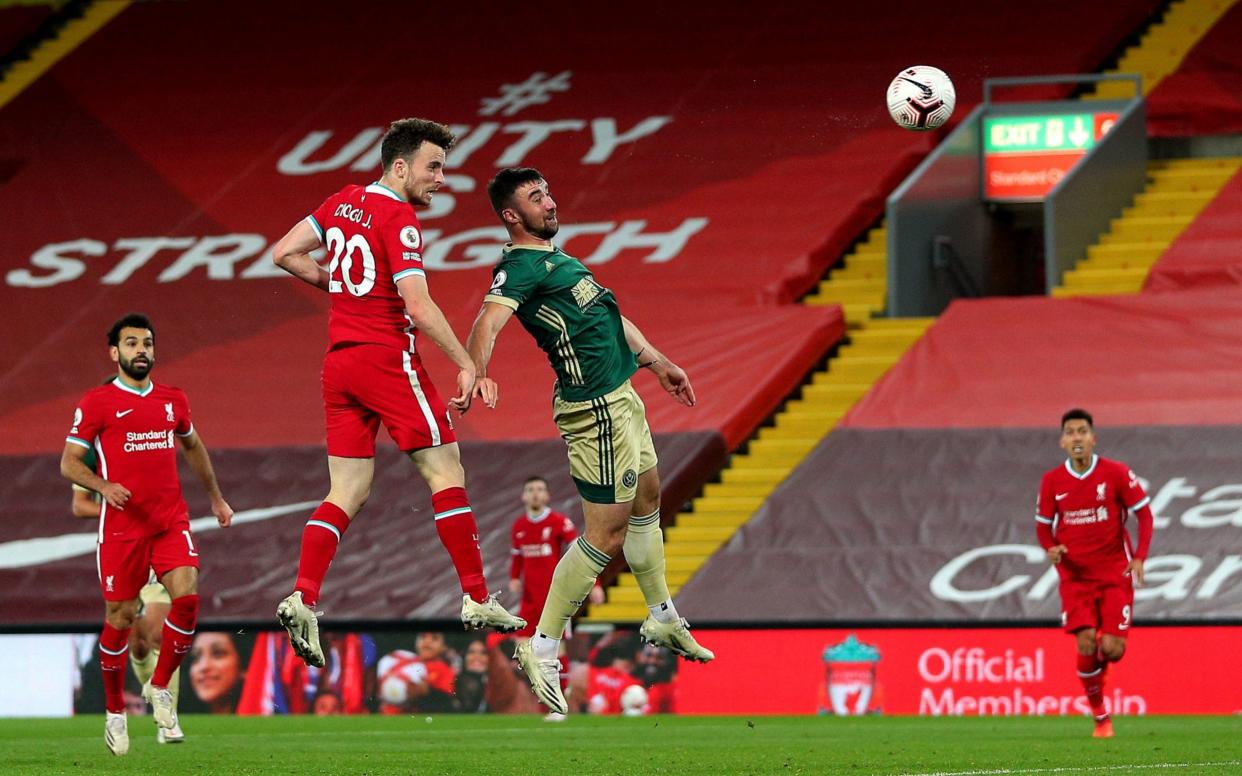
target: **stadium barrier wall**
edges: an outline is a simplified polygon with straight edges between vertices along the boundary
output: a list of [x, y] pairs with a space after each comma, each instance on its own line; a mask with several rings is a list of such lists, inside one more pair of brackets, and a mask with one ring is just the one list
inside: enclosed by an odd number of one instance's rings
[[[1090, 712], [1076, 675], [1074, 639], [1055, 628], [953, 629], [885, 629], [735, 630], [703, 631], [698, 637], [718, 655], [710, 665], [684, 665], [679, 675], [677, 707], [680, 713], [727, 714], [881, 714], [947, 716], [1028, 715], [1084, 715]], [[1242, 627], [1139, 627], [1129, 635], [1125, 659], [1110, 666], [1105, 691], [1107, 704], [1116, 715], [1211, 713], [1235, 714], [1242, 710], [1242, 683], [1231, 667], [1242, 642]], [[1193, 644], [1194, 660], [1184, 658]]]
[[[706, 666], [678, 661], [667, 651], [641, 645], [633, 631], [582, 628], [567, 643], [571, 709], [574, 713], [638, 715], [664, 713], [704, 714], [901, 715], [938, 716], [1087, 715], [1088, 709], [1076, 676], [1074, 640], [1056, 628], [915, 628], [695, 629], [701, 641], [716, 651], [717, 659]], [[184, 666], [180, 712], [242, 715], [347, 714], [537, 713], [542, 711], [509, 657], [513, 647], [508, 637], [469, 634], [445, 625], [444, 629], [327, 631], [322, 635], [330, 665], [323, 671], [306, 668], [290, 651], [282, 631], [200, 631]], [[1235, 714], [1242, 711], [1242, 686], [1229, 661], [1242, 647], [1242, 626], [1140, 627], [1131, 633], [1125, 658], [1109, 668], [1105, 699], [1114, 715], [1183, 714]], [[5, 661], [0, 667], [0, 717], [61, 716], [103, 713], [95, 634], [0, 635]], [[145, 714], [136, 680], [128, 671], [126, 692], [133, 716]], [[1194, 644], [1195, 660], [1182, 658]]]

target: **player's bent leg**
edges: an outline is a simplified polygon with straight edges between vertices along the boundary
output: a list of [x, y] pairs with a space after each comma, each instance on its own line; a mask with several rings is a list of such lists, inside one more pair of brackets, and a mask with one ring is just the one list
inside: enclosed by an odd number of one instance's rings
[[1087, 627], [1075, 631], [1077, 651], [1077, 674], [1092, 711], [1095, 726], [1093, 737], [1112, 737], [1111, 723], [1104, 701], [1104, 684], [1106, 676], [1105, 665], [1098, 655], [1095, 629]]
[[162, 574], [161, 581], [172, 599], [168, 614], [163, 623], [160, 654], [153, 676], [143, 693], [152, 706], [154, 719], [158, 726], [166, 730], [173, 729], [178, 723], [173, 695], [169, 688], [172, 676], [190, 650], [196, 629], [199, 604], [197, 589], [198, 568], [191, 566], [178, 566]]
[[323, 581], [345, 533], [352, 521], [368, 500], [374, 476], [374, 457], [347, 457], [329, 454], [328, 459], [330, 490], [328, 496], [316, 509], [304, 527], [294, 591], [277, 605], [277, 618], [287, 631], [294, 653], [310, 666], [322, 667], [325, 661], [319, 639], [317, 617], [313, 609], [318, 603]]
[[462, 617], [468, 628], [481, 619], [499, 622], [495, 626], [507, 631], [521, 628], [516, 617], [509, 615], [488, 593], [478, 538], [478, 527], [465, 487], [465, 473], [461, 464], [458, 445], [453, 442], [433, 447], [426, 447], [409, 452], [409, 457], [431, 489], [434, 520], [439, 539], [452, 560], [464, 595]]
[[1098, 648], [1096, 632], [1094, 628], [1087, 627], [1077, 630], [1074, 634], [1076, 639], [1076, 643], [1078, 654], [1083, 655], [1095, 655]]
[[1104, 633], [1100, 635], [1099, 644], [1099, 651], [1106, 660], [1110, 662], [1116, 662], [1122, 659], [1125, 653], [1126, 645], [1126, 638]]
[[[130, 663], [140, 684], [145, 684], [150, 681], [158, 661], [160, 641], [163, 623], [170, 609], [170, 603], [159, 601], [148, 601], [148, 585], [140, 592], [141, 608], [140, 613], [131, 632], [130, 647]], [[156, 585], [159, 590], [163, 591], [162, 586]], [[164, 598], [170, 601], [165, 593]]]

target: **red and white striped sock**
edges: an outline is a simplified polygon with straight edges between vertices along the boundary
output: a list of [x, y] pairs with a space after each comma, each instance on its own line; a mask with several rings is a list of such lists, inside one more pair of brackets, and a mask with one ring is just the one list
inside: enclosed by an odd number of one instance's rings
[[465, 489], [461, 487], [450, 487], [433, 494], [432, 501], [438, 536], [451, 558], [460, 580], [462, 590], [477, 602], [484, 602], [488, 596], [479, 544], [478, 529]]
[[199, 597], [196, 593], [173, 599], [170, 611], [163, 625], [159, 657], [151, 682], [153, 687], [167, 688], [173, 672], [178, 668], [191, 647], [195, 632], [199, 605]]
[[100, 661], [105, 697], [105, 708], [110, 713], [124, 713], [126, 709], [123, 692], [125, 680], [129, 637], [131, 629], [120, 630], [105, 621], [99, 642]]
[[314, 512], [304, 528], [295, 591], [302, 591], [304, 603], [309, 607], [315, 606], [318, 602], [323, 581], [337, 550], [340, 541], [350, 522], [349, 516], [337, 505], [324, 501]]
[[1090, 705], [1094, 716], [1097, 721], [1109, 717], [1105, 708], [1103, 693], [1104, 675], [1104, 663], [1097, 659], [1096, 655], [1085, 655], [1079, 654], [1077, 660], [1077, 672]]

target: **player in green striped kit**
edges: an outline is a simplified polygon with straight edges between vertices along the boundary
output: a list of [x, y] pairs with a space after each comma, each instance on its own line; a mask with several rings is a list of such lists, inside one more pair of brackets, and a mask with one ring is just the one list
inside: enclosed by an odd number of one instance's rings
[[643, 638], [692, 660], [707, 662], [715, 655], [697, 644], [673, 605], [664, 576], [665, 563], [660, 521], [657, 460], [642, 402], [628, 380], [639, 367], [650, 369], [673, 398], [689, 408], [696, 400], [686, 373], [653, 347], [637, 327], [621, 315], [613, 293], [599, 284], [581, 262], [555, 247], [551, 241], [558, 229], [556, 204], [541, 173], [531, 168], [502, 169], [488, 186], [489, 198], [512, 239], [495, 269], [492, 284], [466, 344], [480, 376], [474, 394], [492, 408], [497, 403], [497, 385], [486, 375], [496, 336], [514, 314], [546, 354], [557, 377], [552, 416], [567, 445], [572, 476], [582, 498], [586, 530], [559, 561], [535, 636], [518, 647], [515, 656], [526, 672], [539, 699], [554, 712], [565, 714], [567, 707], [559, 686], [557, 651], [565, 625], [582, 604], [610, 559], [622, 550], [651, 612], [639, 630]]

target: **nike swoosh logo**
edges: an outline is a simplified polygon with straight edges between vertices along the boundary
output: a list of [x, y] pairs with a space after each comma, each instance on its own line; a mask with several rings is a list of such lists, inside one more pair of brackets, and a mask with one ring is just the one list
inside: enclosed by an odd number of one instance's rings
[[1055, 496], [1055, 500], [1059, 501], [1064, 499], [1065, 498], [1070, 494], [1066, 493], [1062, 493], [1060, 494], [1056, 494]]
[[131, 413], [133, 409], [122, 411], [116, 411], [116, 418], [121, 418]]
[[916, 86], [921, 90], [924, 97], [931, 97], [933, 94], [933, 90], [928, 86], [913, 79], [902, 76], [902, 79]]

